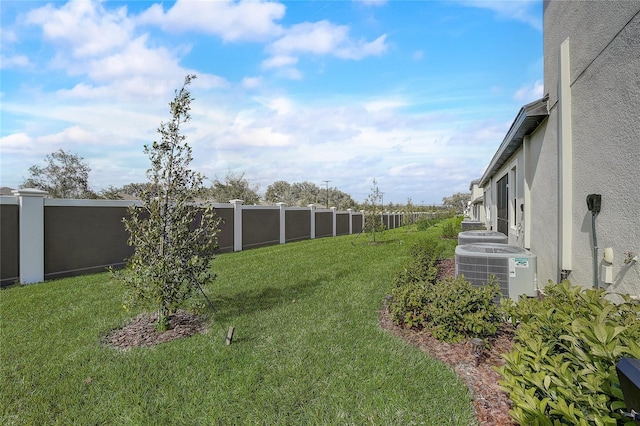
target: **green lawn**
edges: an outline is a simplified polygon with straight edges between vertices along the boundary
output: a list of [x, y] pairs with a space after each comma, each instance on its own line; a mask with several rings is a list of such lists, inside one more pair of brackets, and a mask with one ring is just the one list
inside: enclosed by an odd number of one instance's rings
[[[100, 341], [110, 330], [120, 327], [135, 314], [123, 311], [121, 288], [104, 273], [0, 290], [0, 424], [227, 425], [239, 424], [290, 425], [407, 425], [411, 424], [458, 425], [475, 423], [470, 395], [462, 382], [449, 368], [379, 328], [377, 318], [383, 297], [390, 292], [392, 278], [407, 257], [407, 248], [426, 233], [401, 229], [386, 232], [382, 244], [370, 245], [364, 236], [326, 238], [221, 255], [212, 264], [219, 278], [206, 290], [216, 308], [208, 333], [155, 346], [121, 351], [103, 346]], [[229, 326], [235, 326], [234, 344], [227, 346], [223, 342]]]

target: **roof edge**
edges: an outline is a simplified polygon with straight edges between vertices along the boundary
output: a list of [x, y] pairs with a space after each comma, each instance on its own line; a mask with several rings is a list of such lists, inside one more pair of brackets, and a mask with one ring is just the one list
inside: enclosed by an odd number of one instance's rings
[[[502, 167], [513, 151], [515, 151], [522, 143], [523, 137], [532, 133], [537, 128], [541, 121], [549, 115], [547, 104], [549, 96], [548, 94], [537, 100], [522, 106], [499, 147], [488, 166], [483, 175], [479, 180], [479, 186], [482, 188], [498, 169]], [[539, 119], [531, 121], [526, 119], [535, 117]], [[504, 153], [510, 152], [508, 156]]]

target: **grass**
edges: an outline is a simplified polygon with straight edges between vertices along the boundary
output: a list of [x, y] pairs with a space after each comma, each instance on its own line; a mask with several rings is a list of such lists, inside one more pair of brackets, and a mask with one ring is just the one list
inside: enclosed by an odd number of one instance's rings
[[[389, 424], [465, 425], [474, 423], [473, 409], [467, 389], [451, 369], [380, 329], [377, 322], [378, 312], [395, 273], [406, 259], [409, 245], [426, 234], [399, 229], [385, 232], [383, 244], [369, 245], [365, 237], [346, 236], [299, 242], [222, 255], [212, 265], [219, 277], [207, 290], [216, 308], [208, 333], [155, 346], [121, 351], [105, 347], [100, 341], [111, 330], [121, 326], [134, 315], [121, 309], [122, 291], [108, 274], [98, 274], [10, 288], [0, 292], [0, 424], [22, 424], [186, 424], [258, 424], [262, 425]], [[229, 325], [235, 327], [234, 343], [227, 347], [223, 342]]]

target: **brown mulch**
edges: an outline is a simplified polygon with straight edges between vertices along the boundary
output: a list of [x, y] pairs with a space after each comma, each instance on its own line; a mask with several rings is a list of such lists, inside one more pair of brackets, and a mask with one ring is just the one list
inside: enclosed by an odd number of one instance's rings
[[[500, 390], [498, 382], [502, 377], [492, 368], [504, 364], [501, 354], [510, 352], [514, 333], [510, 326], [502, 327], [497, 334], [488, 341], [490, 348], [484, 350], [476, 366], [477, 358], [472, 352], [472, 345], [469, 341], [455, 344], [438, 341], [428, 332], [405, 329], [393, 323], [385, 306], [381, 311], [379, 321], [382, 328], [416, 346], [432, 357], [437, 359], [449, 365], [464, 381], [470, 390], [479, 425], [483, 426], [496, 425], [503, 425], [510, 426], [517, 425], [511, 418], [507, 411], [511, 408], [511, 402], [507, 394]], [[440, 271], [438, 279], [454, 275], [454, 259], [441, 261], [439, 267]]]
[[161, 332], [156, 329], [157, 317], [157, 313], [149, 314], [141, 314], [134, 318], [122, 328], [114, 330], [105, 338], [105, 344], [121, 349], [126, 349], [144, 346], [148, 347], [180, 338], [187, 337], [197, 334], [206, 332], [207, 328], [202, 318], [194, 314], [184, 310], [178, 310], [170, 319], [169, 329], [165, 332]]

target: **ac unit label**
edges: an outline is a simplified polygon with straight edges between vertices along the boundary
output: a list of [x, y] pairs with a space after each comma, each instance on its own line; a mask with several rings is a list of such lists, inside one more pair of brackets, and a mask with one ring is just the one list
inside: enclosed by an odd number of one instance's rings
[[517, 277], [516, 276], [516, 268], [528, 268], [529, 266], [529, 259], [527, 258], [509, 258], [509, 276], [513, 278]]

